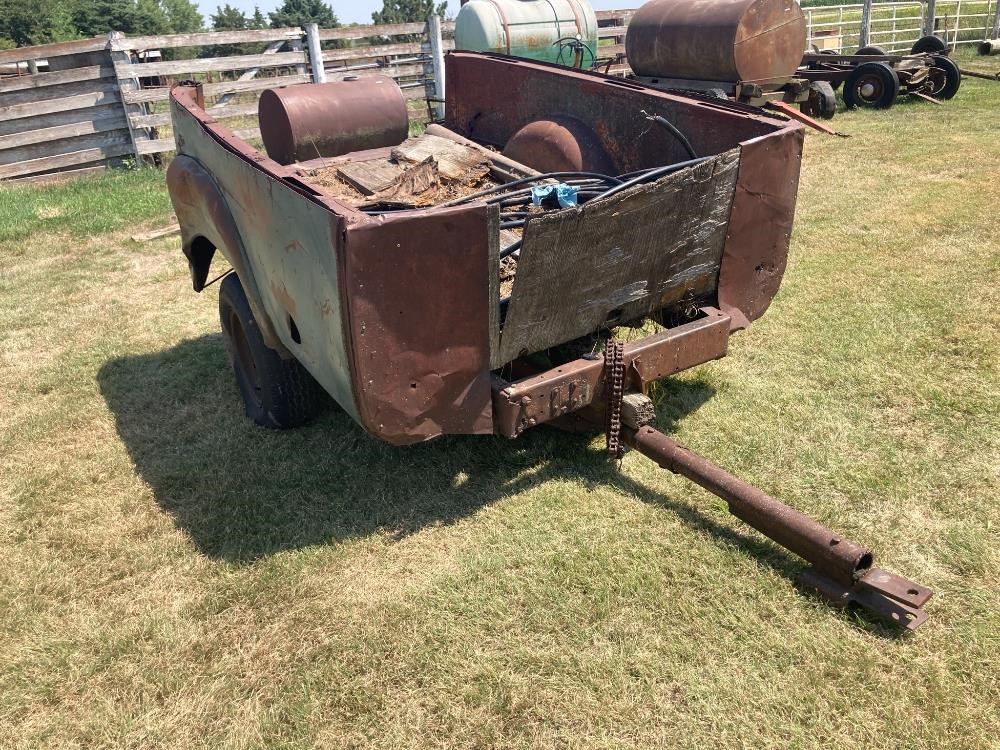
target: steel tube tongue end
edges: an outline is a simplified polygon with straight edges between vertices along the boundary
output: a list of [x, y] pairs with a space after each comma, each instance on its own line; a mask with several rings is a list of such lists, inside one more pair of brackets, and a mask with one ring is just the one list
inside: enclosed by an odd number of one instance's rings
[[625, 442], [666, 469], [684, 476], [725, 500], [731, 513], [784, 547], [812, 564], [799, 578], [802, 583], [816, 590], [832, 603], [843, 607], [858, 606], [889, 622], [913, 631], [928, 618], [922, 607], [932, 595], [930, 589], [878, 568], [872, 568], [873, 557], [870, 551], [853, 541], [846, 539], [809, 517], [793, 509], [701, 457], [651, 427], [646, 426], [639, 429], [623, 429], [621, 435]]

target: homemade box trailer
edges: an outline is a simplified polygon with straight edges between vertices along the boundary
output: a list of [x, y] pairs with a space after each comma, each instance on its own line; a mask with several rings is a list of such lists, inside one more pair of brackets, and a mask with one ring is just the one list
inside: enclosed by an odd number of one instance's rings
[[[448, 54], [446, 117], [419, 136], [408, 139], [401, 94], [388, 78], [289, 87], [261, 99], [261, 130], [270, 157], [211, 119], [198, 86], [181, 84], [170, 93], [177, 152], [167, 176], [195, 292], [206, 288], [213, 259], [221, 254], [232, 268], [219, 289], [221, 326], [247, 412], [260, 425], [288, 428], [309, 418], [320, 387], [371, 435], [394, 444], [414, 443], [445, 434], [499, 434], [510, 438], [543, 423], [600, 425], [617, 456], [626, 444], [726, 499], [733, 513], [813, 564], [802, 580], [839, 605], [858, 605], [911, 629], [923, 622], [928, 589], [873, 567], [871, 553], [689, 452], [649, 426], [654, 413], [645, 395], [652, 382], [725, 355], [728, 338], [764, 313], [779, 287], [786, 263], [803, 145], [802, 126], [734, 103], [691, 98], [618, 78], [499, 55], [461, 52]], [[626, 325], [643, 334], [624, 345], [613, 333]], [[650, 125], [653, 116], [671, 127]]]

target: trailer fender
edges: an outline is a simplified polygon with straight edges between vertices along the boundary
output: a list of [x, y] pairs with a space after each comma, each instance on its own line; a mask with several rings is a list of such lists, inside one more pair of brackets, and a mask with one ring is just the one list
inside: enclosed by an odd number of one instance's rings
[[215, 180], [199, 162], [187, 155], [179, 154], [171, 162], [168, 168], [166, 178], [170, 196], [181, 230], [183, 252], [188, 262], [194, 292], [200, 292], [205, 288], [211, 264], [217, 250], [225, 257], [239, 277], [266, 344], [287, 359], [291, 356], [276, 335], [272, 323], [265, 310], [257, 284], [250, 269], [245, 249], [238, 228], [224, 197]]

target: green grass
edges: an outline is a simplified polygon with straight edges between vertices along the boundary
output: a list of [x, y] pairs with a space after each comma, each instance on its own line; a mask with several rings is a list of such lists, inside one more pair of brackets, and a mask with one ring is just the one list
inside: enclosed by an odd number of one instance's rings
[[618, 471], [601, 456], [600, 442], [537, 429], [519, 439], [451, 438], [401, 450], [378, 444], [333, 409], [305, 429], [281, 434], [254, 429], [243, 417], [218, 331], [214, 290], [195, 296], [175, 238], [137, 246], [127, 236], [169, 220], [161, 173], [141, 170], [50, 188], [0, 189], [0, 747], [262, 748], [267, 747], [866, 748], [995, 749], [1000, 735], [1000, 552], [998, 375], [1000, 312], [995, 176], [1000, 170], [1000, 84], [970, 80], [946, 106], [902, 102], [887, 112], [841, 113], [834, 122], [851, 140], [808, 134], [789, 268], [768, 315], [731, 340], [730, 356], [673, 379], [660, 391], [660, 424], [691, 447], [875, 550], [878, 562], [934, 588], [930, 621], [910, 638], [827, 606], [792, 584], [800, 563], [728, 515], [722, 502], [631, 453]]

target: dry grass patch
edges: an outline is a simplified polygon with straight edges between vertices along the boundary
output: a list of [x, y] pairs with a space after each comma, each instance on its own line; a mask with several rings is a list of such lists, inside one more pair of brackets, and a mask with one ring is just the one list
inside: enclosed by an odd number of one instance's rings
[[850, 141], [808, 135], [791, 261], [781, 292], [766, 318], [732, 340], [730, 357], [677, 378], [660, 389], [660, 424], [697, 450], [876, 550], [882, 563], [936, 589], [929, 623], [911, 639], [828, 607], [791, 584], [800, 564], [728, 515], [722, 502], [630, 453], [619, 473], [602, 458], [598, 443], [539, 429], [517, 440], [452, 438], [402, 450], [376, 443], [332, 407], [313, 425], [285, 434], [257, 430], [243, 418], [218, 331], [214, 291], [194, 296], [175, 238], [135, 245], [127, 235], [165, 222], [170, 212], [160, 173], [140, 170], [50, 189], [0, 188], [0, 410], [0, 747], [379, 747], [956, 748], [995, 748], [1000, 729], [998, 393], [996, 194], [988, 178], [1000, 171], [999, 84], [971, 80], [947, 107], [903, 103], [888, 112], [837, 115]]

